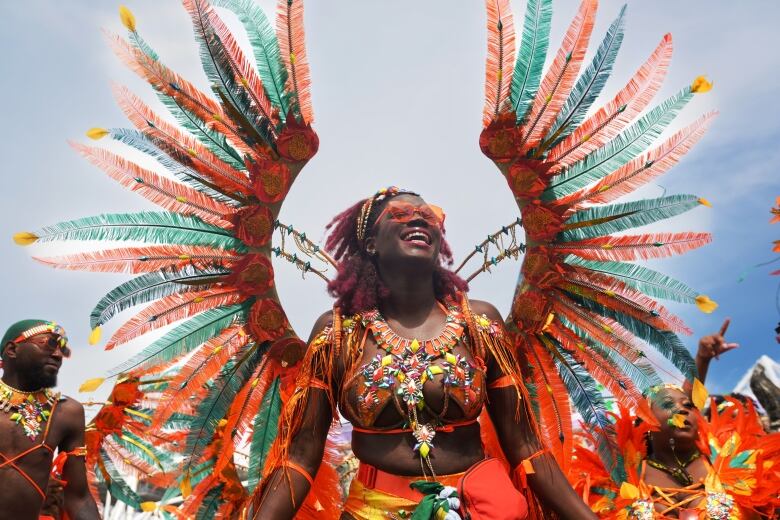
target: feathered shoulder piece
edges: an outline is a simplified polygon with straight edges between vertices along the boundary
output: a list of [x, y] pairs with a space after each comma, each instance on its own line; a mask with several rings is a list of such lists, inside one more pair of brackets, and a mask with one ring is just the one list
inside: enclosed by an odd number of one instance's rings
[[[317, 151], [319, 142], [314, 130], [301, 0], [279, 0], [274, 23], [253, 0], [182, 0], [190, 19], [210, 93], [203, 92], [168, 66], [141, 33], [141, 24], [125, 6], [119, 12], [127, 34], [108, 36], [117, 56], [149, 84], [169, 114], [161, 116], [125, 87], [115, 88], [116, 98], [131, 126], [89, 129], [89, 138], [116, 140], [120, 152], [74, 142], [74, 149], [120, 184], [161, 207], [162, 211], [107, 214], [64, 222], [14, 236], [17, 243], [68, 241], [95, 246], [93, 250], [37, 259], [55, 268], [136, 274], [104, 296], [90, 314], [91, 342], [100, 342], [100, 328], [123, 310], [146, 305], [112, 334], [105, 347], [110, 350], [166, 326], [167, 332], [110, 372], [119, 382], [113, 392], [127, 398], [110, 402], [98, 414], [91, 428], [88, 462], [97, 479], [109, 486], [112, 495], [138, 508], [139, 500], [124, 483], [120, 470], [131, 470], [141, 480], [164, 474], [170, 491], [159, 504], [146, 504], [145, 509], [165, 508], [184, 497], [186, 511], [196, 517], [231, 516], [242, 497], [255, 489], [276, 431], [285, 386], [306, 349], [292, 329], [277, 294], [272, 256], [291, 262], [304, 273], [323, 276], [316, 264], [329, 258], [303, 234], [277, 220], [282, 205], [300, 171]], [[227, 11], [238, 17], [250, 45], [241, 46], [222, 15]], [[233, 469], [233, 455], [246, 462], [249, 476], [245, 486]], [[176, 463], [167, 464], [157, 448], [174, 449]], [[149, 159], [142, 164], [130, 158], [139, 152]], [[284, 244], [295, 244], [300, 251], [291, 254]], [[87, 386], [93, 390], [102, 380], [91, 380]], [[180, 436], [172, 443], [171, 430]]]
[[[715, 114], [707, 114], [658, 141], [683, 107], [712, 86], [703, 76], [694, 79], [669, 98], [650, 108], [650, 102], [662, 85], [672, 54], [672, 36], [667, 34], [612, 98], [598, 101], [611, 72], [623, 40], [626, 8], [620, 9], [589, 61], [585, 61], [596, 15], [598, 0], [583, 0], [546, 70], [553, 1], [528, 0], [520, 34], [516, 36], [510, 0], [486, 0], [488, 42], [481, 150], [497, 165], [516, 201], [521, 217], [487, 238], [470, 257], [484, 255], [481, 273], [505, 258], [525, 255], [507, 323], [528, 385], [535, 390], [544, 440], [566, 471], [572, 452], [571, 404], [594, 432], [607, 432], [611, 427], [600, 387], [631, 408], [639, 403], [643, 390], [661, 382], [647, 347], [670, 361], [685, 377], [693, 379], [694, 362], [678, 336], [691, 331], [657, 300], [691, 303], [710, 313], [716, 304], [684, 284], [636, 262], [683, 253], [710, 242], [710, 234], [695, 232], [631, 232], [639, 228], [709, 204], [706, 199], [690, 194], [644, 199], [627, 197], [671, 168], [701, 138]], [[611, 435], [596, 443], [609, 468], [616, 467], [617, 447], [609, 441]], [[525, 235], [525, 244], [516, 238], [521, 227]]]

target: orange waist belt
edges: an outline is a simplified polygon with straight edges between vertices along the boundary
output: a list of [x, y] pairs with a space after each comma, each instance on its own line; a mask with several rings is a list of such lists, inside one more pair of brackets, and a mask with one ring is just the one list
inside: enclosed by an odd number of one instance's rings
[[[410, 484], [416, 481], [422, 480], [426, 477], [418, 476], [404, 476], [396, 475], [380, 470], [373, 466], [361, 462], [359, 466], [357, 474], [355, 478], [367, 489], [371, 489], [396, 496], [414, 502], [420, 502], [425, 496], [418, 491], [411, 488]], [[458, 474], [437, 476], [436, 481], [446, 486], [457, 487], [459, 480], [463, 477], [463, 472]]]

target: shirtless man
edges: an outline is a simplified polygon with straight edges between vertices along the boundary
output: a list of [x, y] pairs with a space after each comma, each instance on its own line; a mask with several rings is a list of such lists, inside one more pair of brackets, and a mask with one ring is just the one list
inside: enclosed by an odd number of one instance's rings
[[63, 479], [68, 483], [65, 487], [65, 510], [70, 520], [90, 520], [99, 518], [97, 507], [88, 490], [84, 459], [84, 438], [85, 420], [83, 406], [77, 401], [53, 391], [63, 359], [71, 355], [64, 330], [55, 323], [44, 320], [23, 320], [11, 326], [3, 336], [0, 351], [3, 367], [3, 374], [0, 380], [0, 484], [0, 517], [18, 520], [37, 520], [44, 500], [55, 450], [69, 455], [63, 469]]

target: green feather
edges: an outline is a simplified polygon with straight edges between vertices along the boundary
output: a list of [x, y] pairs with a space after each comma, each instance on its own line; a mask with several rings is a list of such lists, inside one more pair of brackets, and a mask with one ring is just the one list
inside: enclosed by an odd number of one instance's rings
[[259, 482], [267, 455], [277, 434], [278, 421], [281, 412], [280, 379], [276, 378], [263, 397], [262, 402], [254, 423], [252, 438], [249, 455], [248, 484], [250, 492], [254, 490]]
[[543, 141], [551, 141], [545, 148], [550, 148], [571, 133], [583, 120], [586, 114], [601, 92], [609, 77], [623, 40], [624, 30], [624, 17], [627, 5], [623, 5], [619, 14], [609, 28], [591, 63], [577, 81], [562, 109], [559, 113], [550, 131]]
[[613, 426], [609, 419], [603, 397], [595, 381], [583, 366], [577, 362], [571, 354], [561, 346], [557, 345], [557, 354], [553, 357], [562, 381], [567, 389], [572, 402], [581, 415], [585, 424], [598, 440], [596, 449], [606, 468], [611, 468], [612, 478], [619, 482], [626, 478], [623, 472], [623, 465], [619, 462], [621, 458], [615, 442]]
[[192, 427], [187, 436], [185, 454], [185, 471], [193, 464], [198, 462], [204, 450], [212, 440], [218, 424], [221, 419], [225, 417], [233, 401], [240, 390], [249, 380], [259, 361], [265, 354], [270, 346], [270, 342], [266, 342], [259, 347], [254, 343], [247, 346], [226, 364], [205, 397], [198, 405]]
[[679, 111], [693, 98], [692, 89], [688, 86], [647, 113], [609, 143], [594, 151], [553, 178], [550, 184], [542, 196], [542, 200], [547, 201], [554, 200], [570, 194], [604, 177], [644, 152], [676, 116]]
[[567, 292], [568, 297], [582, 307], [599, 315], [612, 319], [624, 327], [635, 336], [647, 342], [669, 361], [687, 378], [692, 380], [696, 372], [695, 364], [690, 354], [677, 335], [673, 332], [660, 330], [640, 320], [626, 314], [616, 311], [596, 302]]
[[101, 449], [100, 456], [109, 477], [109, 481], [104, 481], [104, 475], [96, 466], [95, 471], [99, 482], [103, 481], [112, 497], [126, 504], [135, 509], [140, 509], [141, 498], [127, 483], [108, 455]]
[[606, 359], [621, 372], [631, 379], [638, 388], [643, 391], [648, 388], [662, 382], [652, 366], [647, 361], [644, 357], [632, 362], [615, 349], [604, 345], [592, 338], [586, 331], [562, 316], [557, 316], [558, 319], [578, 336], [585, 339], [591, 351]]
[[43, 242], [72, 240], [89, 241], [133, 241], [163, 244], [200, 245], [245, 252], [246, 248], [241, 241], [233, 237], [230, 231], [205, 222], [197, 217], [168, 212], [141, 212], [131, 213], [106, 214], [63, 222], [43, 228], [38, 234], [38, 240]]
[[529, 0], [527, 5], [521, 42], [514, 69], [510, 92], [510, 100], [516, 115], [516, 119], [519, 124], [525, 118], [539, 87], [549, 44], [549, 37], [552, 14], [552, 0]]
[[156, 467], [164, 471], [169, 471], [173, 469], [172, 464], [172, 458], [170, 453], [162, 451], [151, 443], [124, 429], [121, 435], [129, 438], [143, 445], [153, 453], [158, 460], [157, 462], [147, 453], [132, 443], [123, 439], [118, 435], [114, 437], [115, 441], [126, 450], [153, 467]]
[[570, 254], [564, 261], [571, 265], [583, 267], [595, 272], [613, 277], [642, 292], [651, 297], [684, 303], [694, 304], [697, 293], [684, 283], [646, 267], [630, 263], [614, 262], [605, 262], [583, 259]]
[[230, 56], [216, 34], [205, 13], [207, 5], [203, 0], [193, 0], [193, 9], [190, 13], [195, 31], [195, 37], [200, 47], [200, 56], [203, 69], [212, 85], [212, 89], [222, 100], [226, 110], [232, 118], [239, 113], [249, 126], [250, 133], [242, 136], [248, 138], [247, 142], [250, 146], [260, 144], [254, 140], [260, 137], [264, 143], [271, 146], [274, 142], [270, 134], [268, 114], [261, 114], [253, 103], [243, 85], [237, 80]]
[[[699, 197], [692, 195], [674, 195], [652, 199], [647, 199], [618, 204], [594, 206], [577, 212], [566, 221], [566, 225], [589, 222], [596, 224], [560, 232], [559, 236], [561, 241], [565, 242], [576, 241], [609, 235], [629, 229], [643, 226], [681, 214], [701, 205]], [[605, 222], [597, 223], [600, 219], [611, 219]]]
[[162, 270], [144, 274], [136, 277], [118, 286], [112, 290], [101, 299], [90, 314], [90, 326], [94, 328], [105, 323], [118, 313], [126, 309], [139, 304], [156, 300], [175, 293], [181, 293], [205, 289], [209, 285], [217, 282], [223, 277], [230, 274], [229, 270], [219, 267], [215, 267], [207, 269], [198, 269], [192, 266], [187, 266], [182, 269]]
[[287, 70], [281, 59], [281, 54], [274, 27], [269, 21], [262, 9], [254, 0], [213, 0], [211, 4], [228, 9], [234, 13], [242, 23], [247, 33], [255, 58], [258, 71], [269, 99], [273, 105], [279, 109], [281, 117], [283, 121], [289, 109], [289, 94], [285, 90], [287, 79]]
[[196, 513], [195, 520], [211, 520], [215, 518], [222, 501], [221, 497], [224, 486], [225, 485], [221, 483], [208, 490], [208, 491]]
[[203, 183], [199, 173], [187, 166], [183, 165], [161, 149], [144, 133], [134, 129], [116, 128], [109, 130], [111, 138], [138, 150], [152, 157], [174, 175], [178, 180], [220, 202], [231, 205], [236, 205], [236, 201], [213, 189]]
[[161, 362], [170, 361], [190, 351], [219, 334], [238, 320], [244, 320], [255, 299], [250, 299], [242, 303], [208, 310], [195, 316], [172, 329], [161, 338], [154, 342], [137, 355], [110, 371], [110, 376], [117, 375], [139, 367], [148, 367]]

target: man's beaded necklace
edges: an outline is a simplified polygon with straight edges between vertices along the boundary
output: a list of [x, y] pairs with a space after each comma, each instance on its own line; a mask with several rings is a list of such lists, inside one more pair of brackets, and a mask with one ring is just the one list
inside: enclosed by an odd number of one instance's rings
[[9, 419], [22, 427], [27, 437], [33, 442], [40, 433], [45, 422], [49, 420], [51, 406], [60, 399], [60, 393], [47, 388], [29, 392], [16, 389], [0, 380], [0, 411], [10, 415]]

